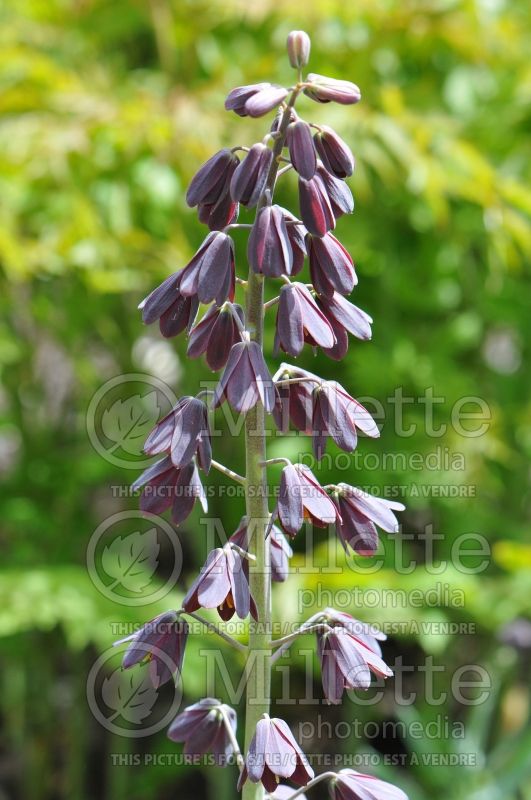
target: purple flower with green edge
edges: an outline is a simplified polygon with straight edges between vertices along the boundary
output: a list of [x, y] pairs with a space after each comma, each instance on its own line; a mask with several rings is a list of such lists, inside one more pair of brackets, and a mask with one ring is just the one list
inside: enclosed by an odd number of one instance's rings
[[260, 347], [255, 341], [242, 341], [232, 346], [225, 369], [215, 391], [213, 407], [219, 407], [225, 398], [233, 408], [240, 413], [246, 413], [260, 401], [267, 412], [271, 413], [275, 404], [275, 390]]
[[354, 104], [360, 101], [361, 97], [361, 93], [359, 87], [353, 83], [345, 80], [334, 79], [329, 77], [314, 73], [309, 73], [306, 79], [307, 84], [303, 92], [313, 100], [320, 103], [334, 102], [345, 105]]
[[263, 116], [279, 106], [288, 95], [288, 90], [283, 87], [275, 85], [270, 86], [252, 95], [246, 102], [244, 108], [246, 114], [254, 118]]
[[[288, 432], [290, 419], [296, 429], [309, 435], [312, 433], [313, 402], [313, 390], [315, 386], [321, 383], [321, 379], [304, 369], [282, 363], [273, 377], [276, 391], [276, 401], [273, 414], [276, 425], [281, 432]], [[277, 386], [277, 382], [293, 378], [303, 378], [300, 382]]]
[[321, 125], [313, 138], [315, 149], [320, 157], [325, 168], [330, 173], [339, 179], [344, 179], [352, 175], [354, 168], [354, 157], [349, 147], [339, 135], [331, 128], [325, 125]]
[[192, 179], [186, 194], [186, 202], [191, 208], [201, 204], [212, 205], [216, 204], [225, 193], [233, 173], [240, 161], [237, 155], [229, 149], [225, 148], [219, 151], [204, 163]]
[[196, 454], [199, 465], [206, 474], [210, 469], [212, 452], [207, 407], [203, 401], [194, 397], [186, 396], [181, 398], [171, 412], [158, 422], [147, 438], [144, 447], [144, 452], [148, 455], [158, 455], [164, 453], [169, 453], [173, 466], [180, 469], [190, 463]]
[[339, 516], [338, 508], [321, 486], [310, 469], [302, 464], [288, 464], [282, 471], [277, 504], [273, 517], [278, 517], [283, 528], [290, 536], [295, 536], [305, 520], [310, 522], [318, 527], [325, 527], [336, 522]]
[[309, 234], [306, 237], [306, 245], [309, 258], [311, 281], [317, 293], [326, 297], [333, 297], [335, 291], [344, 295], [350, 294], [357, 283], [357, 279], [352, 258], [344, 246], [340, 243], [336, 237], [329, 233], [321, 237]]
[[[289, 560], [293, 555], [293, 551], [284, 535], [277, 526], [272, 525], [270, 529], [270, 555], [271, 577], [272, 581], [279, 582], [284, 582], [287, 578], [289, 574]], [[245, 551], [248, 551], [248, 541], [247, 520], [244, 515], [241, 520], [238, 528], [229, 540]]]
[[224, 104], [225, 110], [232, 111], [242, 117], [247, 116], [245, 105], [247, 101], [255, 95], [262, 91], [272, 88], [272, 84], [267, 82], [237, 87], [230, 92], [227, 97]]
[[354, 209], [354, 201], [351, 190], [344, 180], [337, 178], [326, 170], [322, 163], [318, 160], [317, 174], [320, 178], [326, 191], [333, 215], [336, 220], [345, 214], [351, 214]]
[[334, 332], [336, 343], [332, 348], [324, 352], [335, 360], [342, 360], [348, 351], [348, 333], [362, 340], [370, 340], [372, 335], [371, 325], [373, 320], [367, 313], [350, 302], [335, 290], [331, 297], [316, 295], [316, 303], [328, 320]]
[[201, 483], [196, 465], [192, 462], [179, 469], [172, 465], [171, 457], [167, 456], [146, 469], [142, 474], [132, 485], [133, 492], [142, 488], [142, 494], [140, 498], [140, 508], [143, 513], [157, 515], [164, 513], [168, 508], [172, 508], [171, 517], [174, 523], [178, 525], [185, 521], [192, 511], [196, 500], [199, 499], [205, 514], [208, 509], [205, 493]]
[[287, 129], [286, 141], [288, 148], [291, 162], [294, 168], [299, 175], [306, 180], [310, 180], [315, 174], [317, 167], [317, 159], [311, 129], [309, 124], [303, 120], [299, 119], [290, 123]]
[[230, 187], [228, 184], [224, 193], [215, 204], [199, 204], [198, 209], [198, 217], [201, 223], [208, 225], [210, 231], [221, 231], [227, 226], [237, 221], [239, 214], [239, 204], [233, 200], [230, 194]]
[[169, 739], [175, 742], [184, 742], [183, 754], [194, 756], [202, 756], [209, 752], [213, 754], [216, 764], [224, 767], [235, 752], [226, 725], [226, 718], [235, 736], [237, 728], [237, 720], [236, 711], [229, 706], [216, 699], [207, 697], [188, 707], [174, 719], [169, 728], [167, 735]]
[[235, 613], [242, 619], [246, 618], [250, 613], [256, 621], [257, 613], [255, 602], [250, 593], [247, 572], [244, 568], [244, 560], [240, 554], [234, 550], [231, 544], [227, 543], [223, 548], [216, 548], [209, 553], [207, 559], [198, 576], [183, 600], [183, 610], [192, 612], [202, 608], [216, 608], [221, 619], [225, 621], [230, 620]]
[[408, 800], [408, 796], [398, 787], [369, 775], [359, 773], [351, 769], [343, 769], [329, 782], [329, 795], [332, 800]]
[[186, 643], [189, 631], [187, 623], [180, 619], [175, 611], [169, 611], [161, 614], [142, 626], [140, 630], [133, 634], [114, 643], [114, 647], [125, 642], [130, 642], [122, 661], [122, 669], [128, 669], [138, 664], [148, 663], [150, 678], [155, 688], [171, 680], [176, 673], [181, 673]]
[[293, 253], [283, 210], [277, 205], [266, 205], [258, 212], [248, 239], [247, 253], [249, 262], [255, 272], [271, 277], [278, 277], [291, 274], [293, 263]]
[[230, 185], [231, 198], [236, 202], [240, 202], [247, 207], [255, 207], [265, 188], [273, 157], [273, 151], [261, 142], [252, 146], [243, 161], [239, 164], [232, 177]]
[[377, 439], [380, 435], [379, 430], [371, 415], [358, 401], [351, 397], [341, 385], [335, 381], [322, 381], [313, 391], [312, 443], [316, 458], [320, 460], [324, 455], [329, 435], [339, 448], [347, 452], [353, 451], [357, 445], [357, 429], [361, 430], [365, 435]]
[[330, 607], [326, 607], [323, 611], [318, 621], [327, 624], [334, 629], [336, 627], [343, 628], [363, 644], [379, 656], [381, 656], [381, 648], [379, 642], [387, 639], [387, 635], [374, 626], [358, 620], [347, 613], [338, 611]]
[[358, 689], [368, 689], [371, 683], [371, 671], [378, 676], [387, 677], [393, 675], [392, 671], [385, 663], [378, 654], [369, 648], [366, 643], [366, 638], [362, 641], [343, 627], [335, 627], [323, 632], [317, 632], [317, 648], [320, 661], [323, 690], [328, 703], [339, 704], [345, 690]]
[[333, 495], [340, 512], [341, 519], [336, 523], [336, 532], [347, 554], [349, 546], [360, 555], [373, 555], [378, 547], [378, 537], [377, 526], [387, 532], [396, 533], [399, 529], [399, 523], [393, 511], [403, 511], [406, 507], [401, 503], [370, 495], [360, 489], [341, 482], [335, 487]]
[[192, 296], [184, 296], [179, 289], [182, 278], [183, 270], [171, 275], [159, 286], [155, 289], [137, 306], [142, 312], [142, 316], [144, 324], [151, 324], [158, 320], [161, 333], [165, 338], [174, 337], [193, 324], [199, 305], [198, 297]]
[[287, 38], [287, 49], [290, 65], [295, 69], [300, 69], [308, 64], [311, 47], [311, 40], [306, 31], [296, 30], [290, 32]]
[[301, 221], [283, 207], [279, 207], [285, 219], [288, 235], [293, 257], [293, 261], [290, 276], [295, 276], [302, 270], [306, 253], [305, 239], [306, 231]]
[[307, 287], [300, 283], [291, 283], [281, 288], [276, 320], [275, 353], [281, 349], [293, 356], [298, 356], [301, 352], [305, 342], [313, 346], [319, 346], [325, 349], [333, 347], [335, 340], [333, 330], [324, 314], [320, 310]]
[[186, 296], [196, 296], [201, 303], [209, 303], [214, 300], [220, 306], [227, 298], [233, 301], [235, 288], [235, 274], [234, 245], [231, 237], [222, 232], [216, 231], [210, 233], [192, 259], [182, 271], [180, 285], [180, 292]]
[[196, 358], [205, 353], [207, 363], [211, 370], [217, 371], [223, 368], [227, 362], [232, 346], [241, 340], [240, 328], [244, 323], [244, 311], [240, 305], [227, 302], [220, 306], [212, 305], [200, 321], [190, 331], [187, 351], [187, 355], [192, 358]]
[[321, 176], [317, 173], [309, 180], [299, 177], [298, 183], [299, 191], [299, 203], [302, 220], [308, 232], [318, 237], [322, 237], [329, 231], [335, 228], [335, 218], [326, 187]]
[[258, 722], [245, 759], [245, 765], [238, 782], [239, 791], [248, 779], [254, 783], [261, 782], [268, 792], [272, 792], [278, 788], [279, 778], [289, 779], [298, 786], [304, 786], [313, 778], [314, 773], [305, 756], [298, 745], [286, 723], [278, 718], [271, 718], [265, 714]]

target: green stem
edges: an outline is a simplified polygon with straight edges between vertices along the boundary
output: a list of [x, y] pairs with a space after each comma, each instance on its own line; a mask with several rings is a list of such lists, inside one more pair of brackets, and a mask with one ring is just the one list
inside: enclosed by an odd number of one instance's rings
[[[271, 586], [269, 540], [265, 535], [269, 519], [267, 496], [266, 459], [265, 416], [263, 405], [259, 402], [247, 414], [245, 422], [246, 470], [246, 507], [249, 549], [257, 558], [250, 563], [250, 589], [257, 607], [258, 623], [251, 619], [249, 630], [249, 649], [246, 668], [246, 697], [245, 752], [246, 754], [258, 722], [264, 713], [269, 713], [270, 705], [271, 641]], [[263, 300], [263, 276], [255, 274], [250, 266], [248, 275], [247, 292], [246, 324], [252, 338], [263, 348], [264, 305]], [[273, 149], [273, 158], [265, 189], [258, 205], [257, 213], [266, 201], [266, 192], [273, 193], [292, 108], [299, 90], [295, 89], [284, 112]], [[262, 785], [247, 781], [243, 789], [242, 800], [262, 800], [265, 794]]]

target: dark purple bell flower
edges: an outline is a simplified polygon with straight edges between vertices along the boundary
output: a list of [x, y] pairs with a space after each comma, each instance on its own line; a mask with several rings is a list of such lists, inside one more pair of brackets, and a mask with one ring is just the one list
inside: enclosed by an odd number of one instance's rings
[[225, 148], [213, 155], [198, 171], [193, 178], [186, 194], [186, 202], [191, 208], [200, 204], [212, 205], [216, 204], [226, 191], [233, 173], [239, 163], [239, 157], [229, 149]]
[[288, 90], [280, 86], [272, 85], [253, 94], [246, 102], [244, 107], [245, 113], [254, 118], [261, 117], [278, 107], [288, 95]]
[[336, 532], [346, 552], [349, 547], [361, 555], [373, 555], [378, 546], [378, 537], [377, 526], [387, 532], [396, 533], [399, 528], [399, 524], [393, 512], [404, 510], [405, 506], [401, 503], [374, 496], [344, 483], [340, 483], [336, 487], [333, 495], [340, 511], [341, 519], [336, 525]]
[[175, 742], [184, 742], [183, 752], [187, 755], [194, 756], [202, 756], [209, 752], [213, 754], [215, 762], [222, 766], [226, 765], [229, 759], [234, 756], [234, 749], [226, 725], [225, 719], [235, 735], [237, 728], [237, 718], [235, 710], [216, 699], [207, 697], [188, 707], [174, 719], [168, 730], [168, 738]]
[[275, 353], [280, 349], [293, 356], [297, 356], [301, 353], [305, 341], [313, 346], [319, 346], [325, 349], [333, 346], [335, 342], [335, 337], [332, 329], [325, 315], [321, 312], [307, 287], [300, 283], [291, 283], [281, 288], [276, 320]]
[[140, 501], [140, 507], [143, 513], [158, 515], [164, 513], [168, 508], [172, 507], [171, 518], [178, 526], [189, 516], [193, 509], [196, 499], [199, 499], [204, 511], [208, 509], [206, 498], [199, 476], [198, 471], [193, 461], [179, 470], [173, 465], [170, 457], [166, 456], [145, 470], [139, 478], [132, 484], [132, 491], [143, 489]]
[[238, 115], [243, 117], [249, 115], [245, 108], [246, 102], [255, 95], [262, 91], [272, 88], [272, 83], [263, 82], [256, 84], [243, 86], [232, 89], [225, 101], [225, 109], [234, 111]]
[[[313, 391], [315, 386], [321, 383], [321, 379], [304, 369], [282, 363], [273, 377], [277, 394], [273, 415], [278, 429], [284, 433], [288, 432], [290, 419], [296, 430], [310, 435], [312, 432], [313, 404]], [[283, 385], [276, 385], [280, 381], [294, 378], [304, 378], [300, 382]]]
[[327, 171], [339, 179], [343, 179], [352, 175], [354, 168], [354, 158], [350, 149], [344, 141], [333, 129], [323, 124], [313, 138], [315, 148], [321, 159]]
[[320, 460], [324, 455], [329, 435], [339, 448], [347, 452], [353, 451], [357, 445], [357, 429], [361, 430], [364, 434], [372, 438], [377, 438], [380, 434], [379, 430], [369, 412], [356, 400], [350, 396], [340, 384], [335, 381], [322, 381], [314, 390], [312, 398], [313, 402], [312, 435], [313, 447], [316, 458]]
[[304, 91], [306, 95], [317, 102], [323, 103], [334, 102], [345, 105], [358, 103], [361, 98], [361, 93], [358, 86], [348, 81], [335, 79], [313, 73], [309, 73], [306, 80], [311, 85], [307, 85]]
[[287, 129], [286, 141], [292, 165], [298, 174], [304, 179], [309, 180], [314, 177], [317, 167], [317, 159], [310, 125], [304, 121], [299, 119], [294, 122], [290, 123]]
[[301, 222], [297, 218], [284, 208], [280, 207], [285, 220], [288, 233], [288, 237], [293, 255], [293, 261], [291, 271], [291, 276], [295, 276], [302, 270], [306, 253], [306, 249], [305, 240], [306, 230]]
[[176, 673], [181, 674], [186, 642], [189, 630], [186, 622], [180, 619], [175, 611], [169, 611], [161, 614], [146, 624], [137, 632], [125, 638], [114, 643], [115, 646], [126, 642], [130, 643], [124, 655], [122, 662], [122, 669], [128, 669], [138, 664], [149, 663], [149, 675], [155, 688], [171, 680]]
[[343, 245], [331, 233], [322, 236], [306, 235], [306, 245], [309, 258], [311, 280], [317, 293], [326, 297], [333, 297], [335, 291], [344, 295], [350, 294], [357, 283], [357, 278], [351, 256]]
[[219, 306], [228, 298], [232, 301], [234, 297], [235, 283], [234, 245], [231, 237], [222, 232], [210, 232], [192, 259], [181, 272], [180, 292], [186, 296], [197, 296], [201, 303], [208, 303], [214, 300]]
[[[270, 555], [271, 577], [272, 581], [279, 582], [284, 582], [287, 578], [289, 574], [289, 560], [293, 555], [293, 551], [284, 535], [277, 526], [272, 525], [270, 529]], [[231, 537], [229, 541], [236, 545], [245, 551], [248, 551], [247, 520], [244, 516], [240, 522], [239, 527]]]
[[333, 215], [336, 220], [345, 214], [351, 214], [354, 209], [354, 201], [351, 190], [344, 180], [339, 179], [330, 173], [319, 160], [316, 174], [320, 177], [326, 191]]
[[202, 223], [207, 225], [211, 231], [221, 231], [227, 226], [237, 221], [239, 214], [239, 204], [233, 200], [230, 194], [230, 186], [228, 183], [224, 193], [214, 204], [199, 204], [198, 209], [198, 218]]
[[317, 173], [309, 181], [299, 176], [299, 201], [301, 217], [308, 232], [318, 237], [322, 237], [329, 231], [335, 228], [335, 218], [326, 187], [321, 176]]
[[313, 778], [314, 773], [304, 754], [300, 749], [289, 728], [283, 720], [265, 715], [258, 722], [245, 759], [245, 765], [238, 782], [239, 791], [248, 779], [254, 783], [261, 782], [268, 792], [272, 792], [278, 788], [279, 778], [289, 779], [298, 786], [304, 786]]
[[192, 296], [183, 296], [180, 290], [180, 285], [183, 274], [183, 270], [168, 277], [164, 282], [150, 293], [138, 306], [142, 313], [143, 321], [146, 325], [158, 320], [161, 333], [165, 338], [170, 338], [179, 334], [186, 328], [190, 329], [196, 316], [199, 305], [198, 297]]
[[186, 396], [181, 398], [171, 412], [158, 423], [149, 435], [144, 446], [144, 452], [148, 455], [158, 455], [164, 453], [169, 453], [173, 465], [179, 469], [190, 463], [195, 455], [201, 468], [207, 473], [210, 469], [212, 452], [207, 407], [203, 401], [194, 397]]
[[335, 627], [323, 632], [317, 632], [317, 647], [321, 665], [322, 684], [325, 696], [328, 702], [334, 704], [340, 703], [344, 691], [352, 689], [368, 689], [371, 683], [371, 672], [379, 676], [387, 677], [393, 674], [391, 669], [384, 662], [379, 655], [368, 647], [366, 643], [366, 638], [359, 639], [345, 627]]
[[295, 536], [305, 519], [320, 528], [336, 522], [339, 514], [337, 507], [320, 485], [310, 469], [306, 466], [301, 464], [290, 464], [283, 468], [276, 510], [274, 516], [278, 516], [284, 530], [291, 536]]
[[356, 639], [378, 655], [382, 655], [381, 647], [379, 642], [387, 639], [386, 634], [382, 632], [376, 627], [360, 621], [345, 612], [341, 612], [331, 607], [326, 607], [323, 611], [318, 621], [328, 624], [332, 628], [340, 627], [346, 630]]
[[369, 775], [359, 773], [351, 769], [342, 769], [329, 783], [329, 795], [332, 800], [408, 800], [408, 796], [398, 787]]
[[247, 572], [244, 568], [244, 559], [239, 553], [235, 551], [229, 541], [223, 548], [217, 548], [211, 551], [199, 575], [183, 600], [183, 609], [190, 612], [196, 611], [200, 608], [217, 608], [220, 618], [226, 621], [232, 618], [235, 613], [243, 620], [251, 613], [256, 621], [257, 613], [255, 603], [250, 593]]
[[293, 263], [293, 253], [286, 223], [286, 219], [282, 209], [276, 205], [267, 205], [259, 210], [249, 236], [247, 252], [249, 262], [256, 273], [260, 273], [270, 277], [278, 277], [291, 274]]
[[217, 408], [226, 398], [234, 409], [240, 413], [247, 413], [259, 400], [270, 414], [275, 404], [275, 390], [261, 350], [258, 344], [252, 341], [243, 341], [234, 345], [231, 349], [226, 367], [215, 391], [213, 407]]
[[255, 207], [264, 190], [273, 158], [273, 151], [261, 142], [252, 146], [243, 161], [239, 164], [232, 177], [230, 185], [230, 191], [233, 201], [239, 202], [248, 207]]
[[327, 355], [336, 360], [342, 360], [348, 351], [348, 333], [362, 340], [369, 340], [372, 335], [371, 325], [373, 320], [367, 313], [351, 303], [339, 293], [335, 292], [331, 297], [321, 296], [316, 296], [316, 303], [328, 320], [334, 332], [336, 343], [331, 349], [326, 351]]
[[226, 302], [221, 307], [214, 305], [210, 307], [200, 322], [195, 325], [190, 332], [187, 351], [189, 357], [196, 358], [206, 352], [206, 361], [211, 370], [217, 371], [223, 368], [227, 362], [232, 346], [241, 340], [240, 325], [244, 325], [244, 313], [242, 307], [237, 304]]

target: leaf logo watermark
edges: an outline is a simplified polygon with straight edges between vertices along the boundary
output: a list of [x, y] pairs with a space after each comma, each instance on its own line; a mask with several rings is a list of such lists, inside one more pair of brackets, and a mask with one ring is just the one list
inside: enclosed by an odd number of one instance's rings
[[143, 677], [139, 678], [139, 671], [126, 671], [115, 670], [110, 676], [105, 678], [102, 685], [102, 698], [105, 703], [114, 713], [108, 718], [108, 722], [113, 722], [120, 718], [131, 724], [140, 725], [152, 711], [158, 696], [156, 688], [152, 684], [148, 673], [144, 670]]
[[112, 591], [120, 585], [132, 593], [140, 593], [149, 585], [157, 567], [160, 548], [157, 537], [157, 528], [152, 528], [145, 532], [136, 531], [124, 537], [120, 536], [104, 547], [102, 554], [102, 567], [106, 574], [115, 580], [107, 587]]
[[157, 398], [157, 393], [154, 391], [142, 396], [138, 394], [124, 400], [119, 398], [108, 408], [103, 413], [101, 423], [103, 433], [114, 444], [108, 452], [113, 453], [119, 448], [132, 455], [138, 455], [147, 436], [158, 420], [161, 412]]

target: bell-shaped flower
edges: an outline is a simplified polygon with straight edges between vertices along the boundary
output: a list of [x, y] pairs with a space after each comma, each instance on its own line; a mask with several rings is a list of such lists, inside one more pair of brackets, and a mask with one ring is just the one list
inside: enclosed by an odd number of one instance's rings
[[305, 756], [298, 745], [286, 723], [282, 720], [264, 715], [258, 722], [245, 759], [245, 765], [238, 782], [239, 791], [248, 779], [254, 783], [261, 782], [268, 792], [272, 792], [277, 789], [280, 778], [290, 779], [296, 786], [304, 786], [313, 778], [314, 773]]
[[343, 179], [352, 175], [354, 168], [354, 157], [349, 147], [339, 135], [331, 128], [325, 125], [321, 125], [313, 138], [315, 148], [323, 163], [326, 170], [337, 178]]
[[183, 270], [171, 275], [159, 286], [150, 293], [138, 306], [142, 312], [142, 316], [144, 324], [150, 324], [158, 320], [161, 333], [166, 338], [174, 337], [193, 324], [199, 305], [197, 296], [184, 296], [179, 289], [183, 274]]
[[230, 542], [222, 548], [216, 548], [210, 552], [201, 571], [183, 600], [183, 610], [192, 612], [202, 608], [217, 608], [220, 618], [226, 621], [232, 618], [235, 612], [242, 620], [250, 614], [257, 620], [256, 605], [250, 593], [247, 572], [244, 568], [244, 558], [232, 546]]
[[344, 691], [352, 689], [368, 689], [371, 683], [371, 672], [379, 676], [387, 677], [393, 674], [391, 670], [377, 653], [370, 649], [367, 644], [343, 627], [335, 627], [323, 632], [317, 632], [317, 647], [321, 665], [321, 674], [324, 693], [328, 702], [334, 704], [340, 703]]
[[402, 511], [405, 507], [402, 503], [381, 498], [371, 495], [358, 488], [340, 482], [335, 488], [333, 495], [339, 509], [341, 518], [336, 524], [336, 532], [347, 553], [349, 547], [361, 555], [372, 555], [378, 547], [378, 537], [377, 526], [387, 532], [396, 533], [399, 528], [399, 523], [393, 511]]
[[299, 177], [298, 185], [299, 189], [299, 203], [302, 220], [308, 232], [318, 237], [322, 237], [329, 231], [335, 228], [335, 219], [332, 207], [325, 184], [321, 176], [317, 173], [309, 180]]
[[209, 427], [207, 407], [203, 401], [195, 397], [185, 396], [179, 400], [175, 407], [158, 423], [148, 436], [144, 446], [144, 452], [148, 455], [158, 455], [164, 453], [169, 453], [173, 465], [179, 469], [190, 463], [195, 455], [201, 468], [208, 474], [211, 463], [211, 439]]
[[329, 233], [321, 237], [307, 234], [306, 243], [309, 259], [312, 284], [318, 293], [327, 297], [332, 297], [335, 291], [344, 295], [350, 294], [357, 283], [357, 278], [351, 256], [343, 245], [331, 234]]
[[233, 173], [239, 163], [239, 159], [237, 155], [226, 147], [213, 155], [198, 171], [193, 178], [186, 194], [186, 202], [191, 208], [200, 204], [212, 205], [216, 204], [226, 191]]
[[339, 514], [337, 507], [319, 483], [309, 468], [302, 464], [288, 464], [282, 471], [277, 504], [273, 517], [278, 516], [284, 530], [294, 537], [306, 520], [321, 528], [337, 521]]
[[293, 276], [297, 275], [303, 268], [306, 251], [305, 239], [306, 231], [301, 221], [284, 208], [280, 207], [285, 220], [288, 233], [288, 237], [292, 251], [293, 259], [291, 274]]
[[336, 342], [332, 349], [326, 351], [327, 355], [336, 360], [342, 360], [348, 351], [348, 333], [362, 340], [369, 340], [372, 335], [371, 325], [373, 320], [367, 313], [351, 303], [335, 290], [331, 297], [321, 296], [316, 297], [317, 304], [329, 322], [334, 332]]
[[138, 479], [131, 485], [134, 492], [142, 487], [142, 494], [140, 498], [140, 507], [143, 513], [158, 515], [164, 513], [168, 508], [172, 508], [171, 517], [175, 524], [179, 525], [189, 516], [193, 509], [196, 500], [199, 500], [205, 513], [208, 508], [205, 493], [199, 477], [198, 471], [193, 461], [180, 469], [172, 465], [171, 457], [167, 456], [146, 469]]
[[232, 346], [225, 369], [215, 391], [213, 403], [213, 408], [217, 407], [226, 399], [233, 408], [240, 413], [246, 413], [260, 401], [268, 413], [272, 411], [275, 404], [275, 390], [260, 347], [255, 341], [243, 341]]
[[212, 305], [201, 320], [190, 331], [187, 351], [187, 355], [192, 358], [196, 358], [205, 353], [207, 363], [211, 370], [217, 371], [223, 368], [227, 362], [232, 346], [241, 340], [241, 328], [244, 323], [244, 312], [240, 305], [227, 302], [220, 306]]
[[330, 78], [319, 74], [309, 73], [306, 79], [307, 83], [304, 90], [306, 95], [317, 102], [323, 103], [334, 102], [345, 105], [358, 103], [361, 98], [361, 93], [358, 86], [348, 81]]
[[[286, 580], [289, 574], [289, 560], [293, 555], [293, 551], [284, 535], [276, 525], [270, 526], [270, 557], [271, 579], [276, 582], [282, 582]], [[247, 521], [245, 516], [240, 521], [239, 527], [231, 537], [229, 541], [236, 545], [245, 551], [248, 551], [248, 540]], [[246, 562], [243, 563], [245, 568]]]
[[377, 438], [380, 434], [379, 430], [369, 412], [356, 400], [350, 396], [340, 384], [335, 381], [322, 381], [314, 390], [312, 398], [313, 402], [312, 435], [313, 447], [316, 458], [320, 460], [324, 455], [329, 435], [339, 448], [347, 452], [353, 451], [357, 445], [357, 429], [361, 430], [364, 434], [372, 438]]
[[216, 764], [223, 766], [235, 755], [231, 737], [227, 728], [229, 724], [235, 738], [237, 728], [237, 718], [235, 710], [216, 699], [207, 697], [194, 704], [189, 706], [173, 720], [168, 730], [168, 738], [175, 742], [184, 742], [183, 753], [190, 756], [201, 756], [212, 752]]
[[310, 125], [303, 120], [299, 119], [288, 125], [286, 137], [286, 142], [288, 147], [291, 163], [298, 174], [304, 179], [309, 180], [314, 177], [317, 167], [317, 158]]
[[286, 223], [286, 219], [282, 209], [276, 205], [266, 205], [258, 212], [249, 236], [247, 253], [249, 262], [256, 273], [260, 273], [270, 277], [278, 277], [291, 274], [293, 263], [293, 253]]
[[343, 769], [329, 782], [329, 794], [331, 800], [408, 800], [408, 796], [400, 789], [394, 785], [369, 775], [359, 773], [351, 769]]
[[230, 92], [226, 98], [224, 106], [227, 111], [231, 110], [242, 117], [249, 115], [245, 109], [245, 105], [249, 99], [261, 92], [272, 88], [272, 83], [263, 82], [256, 84], [248, 85], [237, 87]]
[[248, 207], [255, 207], [265, 188], [273, 157], [273, 151], [261, 142], [252, 146], [244, 159], [237, 167], [232, 177], [230, 185], [230, 191], [233, 201], [239, 202]]
[[345, 214], [351, 214], [354, 209], [354, 201], [351, 190], [344, 180], [339, 179], [325, 169], [321, 161], [318, 161], [317, 173], [316, 174], [321, 180], [327, 195], [333, 215], [336, 220]]
[[333, 628], [344, 628], [356, 639], [378, 655], [382, 655], [381, 647], [379, 642], [387, 639], [386, 634], [382, 632], [376, 627], [364, 622], [358, 620], [347, 613], [338, 611], [330, 607], [326, 607], [316, 622], [324, 623]]
[[276, 321], [275, 352], [281, 349], [293, 356], [298, 356], [301, 352], [305, 342], [313, 346], [319, 346], [325, 349], [334, 346], [335, 338], [331, 325], [318, 307], [314, 299], [306, 286], [300, 283], [291, 283], [281, 288]]
[[192, 259], [182, 271], [180, 286], [181, 293], [186, 296], [197, 296], [201, 303], [208, 303], [214, 300], [220, 306], [228, 297], [231, 301], [234, 297], [235, 279], [234, 245], [231, 237], [222, 232], [217, 231], [210, 233]]
[[210, 231], [221, 231], [227, 226], [237, 221], [239, 214], [239, 204], [233, 200], [230, 194], [230, 185], [228, 184], [224, 192], [217, 201], [213, 204], [202, 203], [198, 205], [198, 217], [201, 223], [208, 225]]
[[138, 664], [149, 663], [149, 672], [150, 678], [155, 688], [171, 680], [176, 673], [181, 673], [186, 643], [189, 631], [187, 623], [180, 619], [175, 611], [169, 611], [161, 614], [146, 624], [137, 632], [114, 643], [115, 646], [129, 641], [129, 645], [123, 657], [122, 664], [122, 669], [128, 669]]
[[[273, 377], [276, 391], [276, 401], [273, 413], [275, 422], [279, 430], [285, 433], [289, 431], [289, 422], [291, 421], [295, 429], [310, 435], [312, 431], [313, 407], [313, 388], [321, 383], [321, 378], [306, 370], [282, 363]], [[290, 380], [289, 384], [283, 384], [285, 380]], [[294, 379], [300, 379], [295, 382], [291, 382]]]

